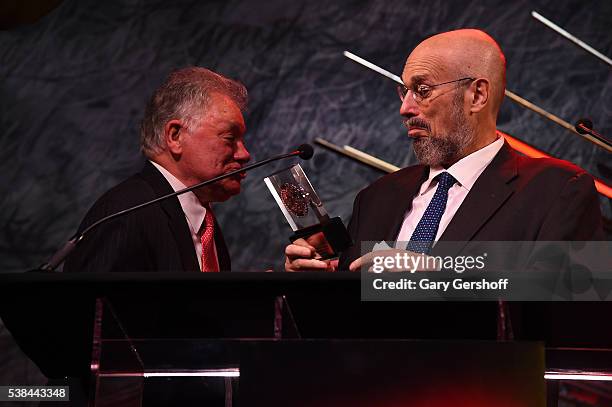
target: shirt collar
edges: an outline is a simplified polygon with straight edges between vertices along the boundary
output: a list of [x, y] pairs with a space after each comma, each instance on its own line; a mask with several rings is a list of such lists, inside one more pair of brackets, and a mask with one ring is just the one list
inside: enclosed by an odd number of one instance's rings
[[459, 186], [466, 189], [469, 192], [481, 174], [501, 149], [504, 143], [504, 138], [499, 135], [496, 140], [488, 145], [476, 151], [461, 159], [447, 169], [440, 167], [430, 167], [428, 179], [425, 181], [424, 186], [421, 190], [421, 195], [428, 191], [432, 186], [433, 179], [442, 172], [446, 171], [456, 179]]
[[[192, 191], [185, 193], [178, 196], [179, 202], [186, 217], [191, 227], [196, 234], [198, 233], [204, 220], [206, 213], [206, 207], [202, 205], [200, 201]], [[172, 174], [162, 166], [155, 162], [151, 161], [151, 162], [160, 172], [168, 182], [175, 192], [182, 189], [187, 188], [184, 184]]]

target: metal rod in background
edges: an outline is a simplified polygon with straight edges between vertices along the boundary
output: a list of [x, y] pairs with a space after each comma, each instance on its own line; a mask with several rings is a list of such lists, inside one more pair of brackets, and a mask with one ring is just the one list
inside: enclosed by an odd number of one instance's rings
[[343, 54], [346, 57], [384, 76], [394, 81], [400, 85], [404, 85], [402, 79], [398, 76], [370, 62], [348, 51], [344, 51]]
[[321, 138], [315, 138], [314, 142], [335, 152], [351, 158], [359, 162], [387, 173], [393, 173], [401, 168], [387, 162], [349, 146], [345, 146], [341, 147]]
[[[576, 131], [574, 125], [567, 122], [515, 93], [506, 89], [505, 94], [509, 99], [523, 107], [532, 111], [551, 121], [578, 136], [604, 149], [609, 152], [612, 152], [612, 147], [609, 145], [588, 134], [581, 134]], [[348, 51], [344, 51], [344, 55], [348, 58], [394, 81], [399, 84], [404, 85], [400, 77]]]
[[587, 44], [559, 26], [554, 23], [535, 11], [531, 11], [531, 16], [545, 25], [556, 32], [585, 50], [606, 63], [612, 67], [612, 59], [603, 54]]
[[576, 131], [575, 126], [567, 122], [542, 108], [506, 89], [505, 93], [508, 98], [526, 108], [544, 117], [558, 125], [592, 143], [597, 145], [607, 151], [612, 153], [612, 146], [596, 138], [589, 134], [582, 134]]

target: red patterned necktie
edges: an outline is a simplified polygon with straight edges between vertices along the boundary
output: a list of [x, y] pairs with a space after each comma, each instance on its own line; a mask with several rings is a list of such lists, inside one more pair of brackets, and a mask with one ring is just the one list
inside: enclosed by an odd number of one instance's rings
[[201, 243], [202, 245], [202, 255], [201, 260], [202, 268], [202, 272], [219, 272], [217, 260], [215, 255], [214, 240], [214, 218], [210, 207], [207, 207], [205, 218], [202, 227]]

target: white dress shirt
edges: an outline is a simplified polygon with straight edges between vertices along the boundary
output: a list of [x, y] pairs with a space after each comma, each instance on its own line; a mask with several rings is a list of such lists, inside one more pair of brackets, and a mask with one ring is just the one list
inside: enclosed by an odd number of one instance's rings
[[[430, 202], [437, 188], [437, 180], [433, 179], [445, 170], [458, 181], [449, 189], [446, 207], [440, 221], [435, 240], [438, 241], [478, 178], [504, 145], [504, 137], [498, 137], [498, 139], [485, 147], [472, 153], [458, 161], [446, 170], [441, 167], [430, 167], [428, 179], [422, 184], [418, 193], [413, 199], [411, 208], [406, 215], [397, 238], [397, 242], [408, 242], [412, 235]], [[399, 245], [397, 247], [405, 248], [405, 244]]]
[[[202, 269], [202, 249], [201, 236], [202, 232], [201, 227], [205, 218], [207, 209], [201, 203], [194, 193], [191, 191], [178, 196], [179, 202], [184, 213], [189, 227], [200, 269]], [[175, 192], [182, 189], [187, 188], [184, 184], [162, 166], [152, 161], [151, 162], [160, 172], [169, 183]], [[214, 247], [216, 260], [218, 264], [216, 245]]]

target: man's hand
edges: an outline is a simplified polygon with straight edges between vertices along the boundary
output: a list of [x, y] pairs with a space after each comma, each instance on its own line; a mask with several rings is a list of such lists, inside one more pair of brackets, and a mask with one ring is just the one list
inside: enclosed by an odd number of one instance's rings
[[[426, 261], [429, 257], [427, 255], [406, 250], [398, 249], [390, 249], [388, 250], [379, 250], [368, 253], [353, 261], [349, 266], [350, 271], [359, 271], [363, 267], [367, 267], [369, 272], [373, 272], [372, 268], [375, 264], [375, 258], [392, 258], [396, 259], [399, 254], [400, 262], [394, 262], [394, 267], [384, 267], [384, 271], [390, 271], [394, 272], [401, 271], [436, 271], [440, 270], [431, 264], [434, 263]], [[382, 267], [385, 264], [378, 264]]]
[[298, 239], [286, 247], [285, 252], [286, 256], [285, 263], [285, 269], [287, 272], [308, 271], [337, 271], [338, 260], [320, 260], [321, 256], [317, 253], [315, 248], [303, 239]]

